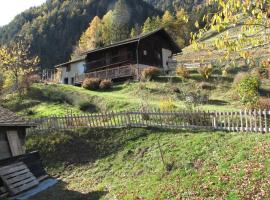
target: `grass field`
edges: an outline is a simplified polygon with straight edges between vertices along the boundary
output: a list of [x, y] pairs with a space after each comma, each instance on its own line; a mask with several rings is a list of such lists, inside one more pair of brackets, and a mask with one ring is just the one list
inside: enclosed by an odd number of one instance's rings
[[[210, 101], [205, 104], [198, 105], [195, 109], [212, 110], [227, 110], [231, 111], [240, 109], [241, 105], [236, 101], [231, 98], [231, 85], [232, 79], [220, 77], [218, 74], [214, 74], [212, 78], [208, 82], [214, 87], [211, 89], [200, 89], [201, 83], [205, 82], [196, 71], [186, 80], [176, 77], [163, 77], [156, 81], [148, 82], [128, 82], [120, 84], [115, 84], [112, 90], [108, 91], [89, 91], [82, 88], [73, 86], [56, 84], [51, 85], [37, 84], [33, 85], [28, 93], [21, 99], [11, 98], [4, 103], [5, 106], [17, 112], [22, 115], [34, 118], [43, 117], [54, 115], [62, 115], [70, 113], [81, 114], [85, 112], [80, 109], [80, 105], [85, 102], [91, 105], [91, 109], [86, 111], [89, 112], [111, 111], [137, 110], [144, 106], [150, 109], [153, 108], [161, 108], [161, 105], [169, 101], [175, 109], [187, 109], [187, 105], [179, 96], [186, 91], [195, 91], [195, 93], [199, 90], [209, 95]], [[179, 91], [175, 92], [176, 87]]]
[[45, 161], [48, 171], [54, 176], [59, 178], [59, 184], [52, 188], [32, 198], [32, 200], [63, 199], [68, 200], [87, 199], [118, 199], [138, 200], [167, 199], [270, 199], [270, 193], [269, 173], [270, 167], [270, 149], [270, 135], [248, 134], [241, 134], [218, 132], [200, 132], [141, 129], [123, 129], [121, 130], [99, 130], [91, 131], [81, 130], [75, 133], [70, 132], [39, 136], [29, 136], [27, 142], [27, 150], [39, 149]]

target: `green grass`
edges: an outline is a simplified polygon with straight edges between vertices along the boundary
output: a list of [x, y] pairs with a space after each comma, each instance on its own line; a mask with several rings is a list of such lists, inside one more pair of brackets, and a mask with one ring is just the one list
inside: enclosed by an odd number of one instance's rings
[[[50, 173], [61, 179], [58, 185], [32, 198], [36, 200], [59, 199], [71, 200], [80, 199], [143, 199], [147, 200], [158, 199], [250, 199], [257, 198], [270, 199], [269, 179], [270, 165], [269, 135], [229, 133], [219, 132], [192, 132], [188, 131], [139, 129], [103, 130], [81, 131], [77, 133], [63, 133], [41, 136], [29, 136], [27, 146], [29, 150], [36, 149], [40, 150]], [[158, 141], [160, 141], [162, 152], [164, 156], [165, 166], [162, 161]]]
[[[181, 79], [176, 77], [172, 78], [168, 77], [163, 77], [156, 81], [150, 82], [133, 82], [120, 84], [116, 84], [112, 90], [106, 92], [102, 91], [89, 91], [82, 88], [68, 85], [51, 85], [37, 84], [33, 85], [28, 93], [22, 99], [10, 98], [4, 105], [22, 115], [25, 115], [32, 118], [44, 117], [54, 115], [62, 115], [70, 113], [83, 114], [84, 112], [80, 110], [80, 105], [84, 102], [92, 103], [92, 112], [109, 111], [115, 111], [136, 110], [140, 109], [142, 105], [149, 108], [160, 108], [163, 103], [170, 100], [176, 109], [186, 109], [186, 104], [179, 97], [180, 94], [173, 92], [172, 88], [179, 87], [180, 92], [192, 90], [198, 87], [202, 80], [199, 75], [193, 72], [190, 79], [182, 81]], [[215, 90], [203, 90], [210, 95], [210, 100], [209, 104], [202, 105], [198, 105], [197, 109], [210, 110], [230, 111], [239, 109], [240, 105], [235, 101], [231, 100], [228, 94], [230, 90], [230, 80], [222, 80], [217, 74], [209, 82], [215, 86]]]

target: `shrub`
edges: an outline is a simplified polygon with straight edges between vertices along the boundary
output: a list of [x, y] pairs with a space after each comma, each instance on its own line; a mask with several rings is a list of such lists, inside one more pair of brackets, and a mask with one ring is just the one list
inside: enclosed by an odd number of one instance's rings
[[212, 65], [210, 64], [211, 65], [203, 66], [198, 68], [198, 72], [204, 79], [208, 80], [210, 77], [213, 71]]
[[86, 78], [83, 82], [82, 86], [84, 89], [91, 90], [98, 90], [100, 85], [101, 80], [98, 78]]
[[270, 110], [270, 99], [268, 98], [260, 98], [259, 100], [258, 107], [263, 110], [265, 109], [266, 110]]
[[257, 106], [259, 98], [259, 94], [258, 91], [260, 84], [260, 80], [257, 76], [251, 75], [246, 75], [236, 86], [236, 90], [239, 95], [241, 101], [243, 105], [249, 108], [253, 108]]
[[190, 77], [189, 76], [189, 72], [187, 68], [183, 66], [180, 66], [176, 68], [176, 74], [181, 77], [186, 78]]
[[161, 72], [159, 68], [155, 67], [149, 67], [145, 68], [142, 72], [142, 80], [153, 80], [153, 79], [158, 77], [159, 76]]
[[111, 80], [102, 80], [100, 83], [99, 88], [103, 90], [108, 90], [112, 88], [112, 84], [113, 85]]
[[161, 101], [159, 106], [162, 111], [171, 111], [175, 109], [176, 107], [176, 106], [171, 99], [165, 99], [167, 100], [163, 100]]

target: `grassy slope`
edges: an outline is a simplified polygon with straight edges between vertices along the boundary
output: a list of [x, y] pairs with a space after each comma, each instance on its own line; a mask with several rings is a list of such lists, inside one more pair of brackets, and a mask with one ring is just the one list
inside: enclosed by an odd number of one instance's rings
[[[111, 130], [105, 131], [99, 130], [86, 133], [80, 130], [80, 136], [74, 133], [36, 137], [30, 136], [27, 143], [28, 149], [40, 149], [50, 172], [56, 176], [60, 177], [60, 184], [31, 199], [35, 200], [62, 199], [68, 200], [83, 199], [180, 199], [253, 199], [270, 198], [269, 176], [270, 164], [269, 135], [224, 133], [220, 132], [215, 133], [203, 132], [198, 133], [186, 131], [169, 131], [142, 129], [133, 129], [129, 130]], [[158, 140], [160, 140], [166, 166], [163, 165], [158, 146]]]
[[[213, 48], [213, 43], [217, 40], [222, 39], [223, 36], [228, 34], [229, 37], [231, 41], [234, 41], [238, 39], [239, 33], [243, 31], [241, 26], [230, 26], [225, 30], [221, 31], [220, 33], [216, 31], [210, 30], [204, 34], [202, 38], [201, 39], [201, 43], [205, 43], [208, 48], [203, 50], [194, 50], [193, 46], [192, 45], [188, 46], [183, 49], [183, 54], [175, 57], [179, 62], [190, 63], [194, 62], [194, 59], [198, 62], [197, 60], [201, 60], [202, 62], [206, 61], [209, 62], [213, 62], [217, 61], [218, 64], [219, 59], [224, 58], [224, 55], [221, 50], [217, 50], [214, 46]], [[269, 57], [269, 49], [270, 45], [268, 39], [264, 37], [264, 33], [262, 31], [262, 33], [255, 36], [254, 37], [254, 38], [259, 37], [263, 37], [264, 42], [263, 44], [255, 48], [249, 48], [253, 45], [249, 44], [244, 48], [249, 49], [249, 51], [252, 56], [252, 58], [261, 60], [259, 59], [264, 59]], [[247, 35], [251, 34], [247, 32]], [[269, 30], [266, 31], [269, 33]]]
[[[198, 87], [202, 80], [199, 75], [195, 73], [187, 80], [183, 81], [178, 78], [171, 80], [168, 78], [163, 78], [156, 82], [137, 83], [137, 82], [115, 85], [113, 90], [105, 92], [103, 91], [89, 91], [82, 88], [66, 85], [49, 85], [37, 84], [33, 86], [27, 96], [25, 96], [23, 100], [16, 101], [16, 98], [10, 100], [5, 103], [5, 106], [14, 110], [23, 115], [29, 115], [29, 117], [44, 117], [52, 115], [63, 115], [71, 112], [80, 114], [83, 113], [79, 108], [80, 103], [86, 101], [91, 103], [94, 108], [92, 111], [119, 111], [135, 109], [139, 109], [142, 104], [147, 105], [147, 107], [160, 108], [161, 103], [170, 100], [179, 109], [185, 109], [185, 103], [179, 99], [179, 94], [173, 92], [173, 88], [178, 88], [182, 91], [188, 91]], [[213, 90], [203, 90], [210, 95], [210, 100], [209, 104], [201, 105], [197, 107], [206, 110], [233, 110], [241, 108], [238, 103], [230, 98], [231, 78], [224, 79], [217, 75], [214, 75], [210, 82], [216, 88]]]

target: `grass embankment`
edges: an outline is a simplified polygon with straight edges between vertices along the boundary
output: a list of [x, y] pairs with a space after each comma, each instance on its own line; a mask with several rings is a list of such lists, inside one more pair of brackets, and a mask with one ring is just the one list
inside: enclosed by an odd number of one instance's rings
[[[112, 130], [80, 131], [80, 134], [72, 133], [36, 136], [29, 136], [27, 143], [28, 150], [40, 150], [50, 173], [61, 179], [58, 185], [32, 198], [36, 200], [61, 199], [69, 200], [86, 199], [143, 199], [147, 200], [158, 199], [260, 199], [270, 199], [269, 175], [270, 169], [270, 135], [225, 133], [219, 132], [215, 133], [205, 132], [198, 133], [186, 131], [170, 131], [143, 129], [122, 130]], [[165, 164], [162, 161], [158, 141], [160, 142]]]
[[196, 108], [207, 110], [232, 110], [239, 109], [240, 107], [239, 103], [230, 98], [230, 93], [232, 78], [223, 78], [216, 74], [208, 81], [212, 88], [204, 89], [200, 89], [200, 85], [203, 81], [197, 72], [193, 73], [191, 72], [190, 78], [185, 80], [177, 77], [172, 78], [168, 77], [164, 77], [152, 82], [129, 82], [121, 84], [116, 84], [111, 91], [89, 91], [79, 87], [64, 85], [49, 85], [37, 84], [33, 85], [28, 93], [21, 99], [17, 100], [14, 98], [9, 99], [4, 105], [20, 114], [35, 118], [40, 117], [44, 117], [52, 115], [63, 115], [71, 112], [77, 114], [86, 113], [80, 109], [80, 105], [87, 101], [90, 107], [86, 112], [115, 111], [119, 111], [135, 109], [139, 110], [142, 105], [148, 108], [160, 108], [163, 103], [169, 100], [175, 109], [185, 109], [187, 104], [180, 98], [181, 94], [187, 91], [199, 90], [210, 95], [210, 100], [207, 104], [200, 105]]

